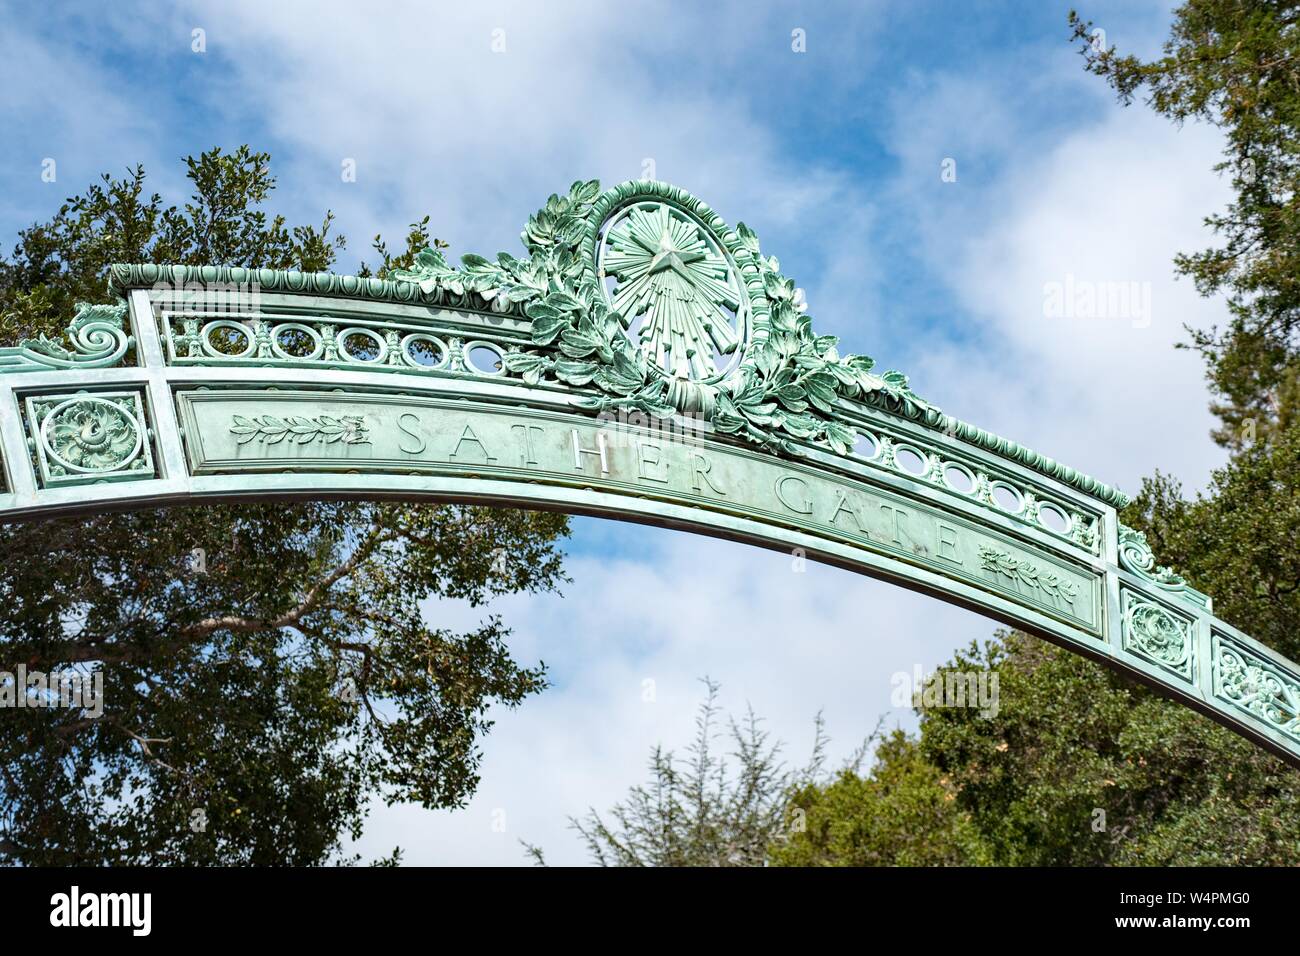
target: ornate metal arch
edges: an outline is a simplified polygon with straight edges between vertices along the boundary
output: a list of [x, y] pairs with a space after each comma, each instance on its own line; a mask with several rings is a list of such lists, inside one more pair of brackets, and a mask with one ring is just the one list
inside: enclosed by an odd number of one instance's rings
[[816, 333], [798, 291], [743, 223], [731, 229], [703, 203], [674, 186], [640, 180], [602, 191], [593, 180], [551, 197], [523, 229], [525, 258], [465, 256], [459, 269], [427, 249], [411, 270], [383, 279], [218, 267], [114, 265], [108, 280], [114, 304], [79, 306], [63, 344], [42, 338], [0, 350], [0, 520], [237, 498], [396, 497], [552, 508], [687, 529], [805, 554], [979, 610], [1136, 677], [1300, 766], [1300, 668], [1212, 615], [1212, 600], [1157, 563], [1143, 536], [1117, 521], [1124, 494], [1044, 456], [946, 415], [913, 392], [904, 374], [878, 371], [869, 357], [840, 353], [835, 337]]

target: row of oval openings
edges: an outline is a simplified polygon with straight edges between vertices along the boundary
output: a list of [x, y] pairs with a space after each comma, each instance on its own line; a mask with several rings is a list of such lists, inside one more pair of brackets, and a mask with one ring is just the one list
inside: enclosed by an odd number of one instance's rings
[[[323, 350], [319, 334], [305, 325], [295, 324], [278, 326], [272, 336], [273, 349], [285, 358], [309, 360], [319, 357]], [[240, 323], [223, 321], [209, 326], [203, 334], [211, 352], [228, 357], [243, 357], [253, 353], [255, 342], [251, 330]], [[361, 363], [374, 363], [386, 357], [387, 345], [383, 338], [373, 331], [360, 329], [348, 329], [341, 333], [338, 340], [339, 353], [345, 358]], [[434, 369], [445, 363], [446, 346], [436, 338], [417, 334], [407, 338], [403, 345], [405, 353], [413, 365]], [[499, 374], [502, 370], [502, 353], [492, 345], [474, 342], [465, 351], [465, 360], [471, 370], [484, 374]]]
[[[907, 445], [895, 445], [894, 457], [899, 469], [916, 477], [923, 477], [929, 472], [930, 462], [922, 452]], [[948, 487], [963, 494], [973, 494], [977, 484], [976, 476], [966, 467], [950, 461], [943, 466], [943, 480]], [[1023, 496], [1015, 487], [1000, 481], [990, 483], [990, 493], [995, 504], [1001, 509], [1013, 514], [1021, 514], [1025, 505]], [[1059, 534], [1067, 534], [1071, 526], [1070, 517], [1061, 509], [1048, 501], [1039, 504], [1039, 519], [1044, 526]], [[870, 435], [860, 434], [854, 446], [855, 453], [866, 459], [874, 459], [879, 449], [875, 440]]]

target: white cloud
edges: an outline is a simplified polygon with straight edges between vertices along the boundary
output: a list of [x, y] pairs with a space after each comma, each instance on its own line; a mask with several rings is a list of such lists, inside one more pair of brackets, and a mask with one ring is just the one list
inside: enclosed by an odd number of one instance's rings
[[[0, 113], [7, 131], [5, 149], [0, 152], [0, 169], [9, 185], [0, 195], [0, 218], [22, 226], [51, 216], [66, 196], [79, 192], [106, 170], [119, 177], [138, 163], [146, 163], [153, 170], [157, 156], [153, 117], [134, 109], [93, 64], [67, 55], [34, 36], [6, 29], [0, 54], [0, 85], [8, 92]], [[54, 160], [54, 181], [42, 180], [45, 160]]]
[[[517, 251], [519, 230], [528, 213], [575, 178], [599, 177], [608, 184], [642, 177], [644, 160], [653, 160], [655, 177], [689, 188], [725, 213], [758, 216], [777, 226], [801, 221], [810, 231], [856, 197], [851, 179], [814, 163], [795, 166], [778, 159], [781, 144], [770, 125], [755, 120], [741, 91], [715, 85], [714, 47], [698, 41], [724, 28], [739, 39], [763, 28], [753, 15], [725, 23], [723, 10], [683, 10], [673, 30], [645, 29], [663, 14], [662, 8], [607, 4], [404, 4], [383, 16], [362, 5], [334, 5], [327, 16], [308, 16], [293, 4], [246, 3], [201, 9], [212, 56], [225, 57], [233, 70], [235, 94], [257, 102], [274, 137], [288, 144], [281, 176], [305, 211], [333, 207], [350, 235], [398, 235], [415, 212], [431, 212], [437, 233], [455, 241], [455, 252]], [[339, 169], [344, 158], [356, 159], [357, 183], [342, 183]], [[666, 83], [661, 64], [680, 59], [681, 72]]]
[[[1051, 441], [1054, 455], [1098, 469], [1133, 488], [1138, 478], [1159, 467], [1199, 485], [1222, 456], [1207, 438], [1211, 425], [1201, 358], [1174, 345], [1188, 340], [1184, 326], [1206, 327], [1225, 318], [1223, 303], [1201, 298], [1190, 281], [1174, 277], [1173, 253], [1206, 245], [1201, 218], [1226, 200], [1227, 189], [1210, 171], [1222, 144], [1218, 135], [1198, 126], [1175, 130], [1162, 120], [1136, 111], [1117, 114], [1096, 129], [1075, 134], [1007, 190], [1020, 198], [1009, 203], [1004, 227], [973, 242], [958, 275], [974, 313], [989, 323], [989, 331], [1023, 354], [1038, 388], [1019, 390], [1026, 404], [1018, 407], [1014, 395], [986, 393], [976, 412], [984, 421], [1005, 419], [1012, 434], [1029, 435], [1022, 441]], [[1134, 287], [1149, 301], [1149, 315], [1062, 318], [1044, 316], [1045, 284], [1075, 285]]]
[[[979, 89], [940, 80], [926, 87], [900, 121], [900, 193], [915, 212], [927, 260], [962, 308], [946, 337], [928, 336], [916, 343], [908, 360], [915, 387], [950, 413], [1013, 439], [1130, 492], [1157, 467], [1200, 487], [1223, 455], [1212, 443], [1203, 365], [1197, 354], [1173, 347], [1188, 338], [1183, 326], [1206, 327], [1225, 318], [1223, 303], [1201, 298], [1190, 281], [1175, 278], [1173, 256], [1211, 242], [1201, 219], [1228, 200], [1228, 187], [1211, 171], [1223, 144], [1217, 131], [1193, 124], [1180, 129], [1141, 107], [1107, 109], [1099, 121], [1081, 125], [1063, 138], [1047, 140], [1007, 110], [1008, 98], [996, 79]], [[1105, 294], [1133, 290], [1135, 309], [1120, 317], [1063, 315], [1049, 308], [1048, 296], [1064, 288]], [[981, 157], [956, 184], [941, 184], [933, 156]], [[975, 126], [954, 117], [980, 116]]]
[[[972, 613], [851, 573], [809, 563], [803, 573], [793, 572], [791, 556], [702, 537], [625, 525], [616, 536], [636, 558], [582, 558], [566, 564], [574, 582], [563, 596], [513, 597], [495, 607], [516, 630], [510, 646], [521, 661], [546, 660], [556, 685], [513, 712], [501, 711], [483, 749], [482, 784], [466, 810], [432, 812], [409, 806], [377, 810], [356, 850], [368, 859], [402, 844], [408, 863], [526, 864], [519, 838], [543, 846], [552, 864], [585, 864], [585, 852], [565, 821], [593, 806], [602, 811], [623, 797], [629, 785], [643, 781], [650, 748], [659, 743], [682, 752], [691, 738], [705, 674], [722, 681], [722, 706], [738, 717], [750, 703], [796, 765], [806, 760], [812, 741], [814, 715], [823, 709], [835, 762], [846, 758], [883, 716], [887, 726], [915, 727], [912, 711], [891, 707], [891, 675], [938, 666], [957, 646], [988, 637], [996, 625]], [[504, 811], [505, 832], [493, 831], [494, 811]], [[642, 700], [646, 680], [654, 681], [655, 702]]]
[[[1199, 482], [1213, 460], [1199, 360], [1171, 349], [1183, 322], [1206, 326], [1222, 313], [1172, 277], [1171, 256], [1206, 242], [1200, 218], [1222, 200], [1225, 187], [1210, 173], [1219, 141], [1205, 129], [1174, 130], [1139, 107], [1094, 109], [1108, 95], [1064, 44], [996, 52], [958, 73], [916, 71], [871, 94], [891, 98], [897, 121], [886, 138], [899, 166], [896, 179], [863, 180], [804, 140], [806, 128], [841, 109], [883, 36], [868, 13], [838, 9], [809, 25], [809, 58], [784, 60], [780, 82], [756, 74], [754, 52], [789, 45], [790, 15], [733, 3], [678, 8], [671, 29], [659, 29], [656, 8], [631, 4], [331, 5], [244, 2], [162, 13], [143, 7], [120, 19], [123, 42], [165, 60], [170, 43], [188, 47], [191, 25], [208, 31], [197, 135], [272, 149], [283, 188], [276, 205], [301, 222], [332, 206], [355, 247], [379, 230], [395, 241], [411, 217], [428, 212], [456, 252], [518, 251], [517, 233], [528, 213], [574, 178], [598, 176], [607, 184], [640, 176], [649, 157], [658, 176], [701, 195], [727, 218], [757, 227], [766, 251], [816, 268], [790, 271], [807, 286], [820, 329], [910, 372], [919, 391], [951, 412], [1130, 490], [1157, 465]], [[821, 707], [841, 756], [888, 711], [890, 674], [945, 660], [954, 648], [992, 632], [990, 621], [891, 586], [816, 565], [796, 576], [787, 557], [714, 540], [619, 526], [593, 556], [571, 560], [568, 595], [501, 601], [517, 657], [550, 663], [557, 686], [513, 712], [503, 712], [485, 744], [482, 788], [466, 811], [432, 813], [411, 807], [378, 808], [359, 847], [369, 857], [403, 844], [410, 862], [525, 863], [517, 837], [544, 845], [555, 863], [585, 860], [564, 816], [611, 804], [640, 779], [651, 745], [686, 746], [704, 673], [723, 680], [723, 704], [735, 712], [749, 701], [800, 760]], [[111, 76], [34, 42], [18, 47], [8, 36], [9, 78], [47, 77], [25, 114], [56, 130], [68, 152], [102, 167], [145, 159], [186, 151], [171, 126], [119, 92]], [[1153, 313], [1147, 329], [1120, 321], [1047, 319], [1042, 312], [1045, 282], [1077, 280], [1150, 282]], [[819, 78], [820, 101], [789, 108], [796, 69]], [[440, 621], [475, 620], [477, 613], [449, 604], [434, 610]], [[942, 158], [957, 159], [958, 184], [940, 183]], [[852, 139], [860, 115], [848, 109], [836, 135]], [[341, 181], [343, 159], [357, 160], [358, 183]], [[1083, 117], [1064, 137], [1053, 112]], [[656, 681], [657, 703], [642, 703], [643, 680]], [[492, 832], [495, 808], [506, 810], [506, 832]], [[491, 51], [496, 28], [504, 29], [505, 53]]]

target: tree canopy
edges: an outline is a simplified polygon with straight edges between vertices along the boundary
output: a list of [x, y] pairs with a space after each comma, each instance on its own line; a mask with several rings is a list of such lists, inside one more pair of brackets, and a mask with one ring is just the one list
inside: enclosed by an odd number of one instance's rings
[[1180, 253], [1175, 260], [1178, 271], [1192, 279], [1203, 296], [1225, 295], [1229, 318], [1224, 328], [1190, 329], [1190, 344], [1204, 355], [1221, 425], [1214, 437], [1237, 450], [1269, 430], [1295, 422], [1300, 393], [1300, 155], [1300, 8], [1277, 0], [1188, 0], [1174, 11], [1171, 32], [1160, 57], [1147, 61], [1096, 41], [1092, 23], [1071, 11], [1070, 23], [1087, 69], [1106, 80], [1125, 106], [1140, 96], [1151, 109], [1175, 122], [1204, 121], [1222, 129], [1226, 138], [1225, 157], [1215, 168], [1229, 179], [1235, 195], [1226, 210], [1208, 212], [1205, 223], [1219, 241], [1204, 250]]
[[[799, 815], [803, 826], [775, 834], [762, 861], [779, 865], [1295, 865], [1300, 862], [1300, 772], [1212, 721], [1092, 662], [1019, 632], [999, 632], [993, 640], [955, 655], [944, 671], [999, 675], [1000, 707], [992, 717], [968, 707], [922, 708], [917, 735], [897, 731], [881, 739], [865, 772], [853, 765], [831, 778], [797, 780], [784, 796], [783, 815]], [[1105, 46], [1090, 22], [1071, 12], [1072, 35], [1088, 70], [1108, 81], [1126, 106], [1138, 97], [1173, 122], [1205, 121], [1224, 129], [1228, 151], [1218, 170], [1230, 178], [1236, 197], [1225, 211], [1209, 211], [1206, 222], [1220, 244], [1175, 257], [1176, 266], [1206, 296], [1223, 297], [1228, 317], [1224, 328], [1189, 329], [1187, 344], [1203, 355], [1219, 425], [1213, 437], [1232, 453], [1205, 490], [1186, 500], [1176, 479], [1156, 473], [1121, 518], [1146, 533], [1159, 559], [1214, 598], [1216, 614], [1294, 660], [1300, 656], [1300, 508], [1300, 420], [1300, 8], [1266, 0], [1189, 0], [1176, 9], [1164, 55], [1148, 62]]]
[[[544, 666], [522, 666], [508, 653], [506, 625], [494, 615], [462, 634], [433, 624], [440, 598], [480, 605], [501, 593], [553, 590], [564, 580], [558, 543], [568, 530], [564, 516], [482, 508], [359, 502], [261, 502], [123, 513], [0, 526], [0, 668], [48, 672], [80, 667], [103, 675], [103, 715], [96, 717], [75, 709], [4, 709], [0, 751], [0, 861], [28, 864], [308, 864], [340, 860], [344, 837], [358, 837], [371, 799], [414, 801], [428, 807], [461, 806], [476, 787], [480, 737], [490, 729], [492, 705], [515, 706], [546, 686]], [[326, 270], [345, 241], [332, 237], [329, 212], [318, 226], [293, 226], [263, 209], [274, 187], [267, 155], [242, 147], [228, 154], [218, 149], [185, 160], [194, 195], [181, 207], [145, 193], [144, 169], [104, 180], [66, 202], [50, 220], [23, 230], [11, 257], [0, 262], [0, 341], [63, 330], [77, 300], [103, 300], [107, 265], [121, 260]], [[404, 250], [395, 255], [376, 237], [379, 271], [404, 265], [429, 242], [427, 217], [413, 225]]]

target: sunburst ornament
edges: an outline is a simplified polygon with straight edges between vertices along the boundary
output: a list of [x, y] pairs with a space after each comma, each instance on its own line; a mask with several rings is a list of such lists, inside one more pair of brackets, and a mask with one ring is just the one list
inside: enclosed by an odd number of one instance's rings
[[734, 366], [747, 330], [749, 299], [735, 265], [712, 232], [689, 213], [659, 200], [632, 203], [614, 216], [605, 228], [597, 268], [613, 307], [627, 319], [646, 358], [666, 374], [698, 380], [715, 380]]

